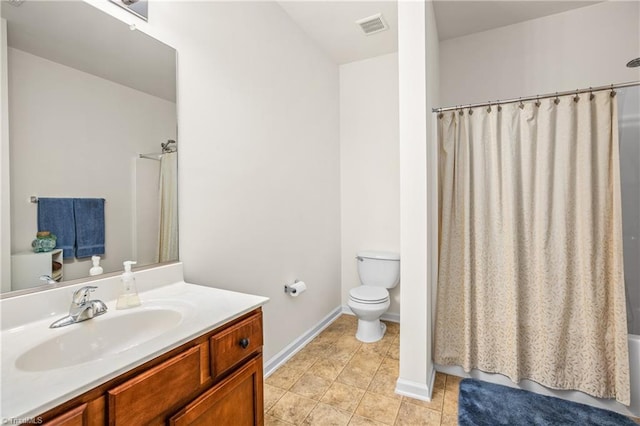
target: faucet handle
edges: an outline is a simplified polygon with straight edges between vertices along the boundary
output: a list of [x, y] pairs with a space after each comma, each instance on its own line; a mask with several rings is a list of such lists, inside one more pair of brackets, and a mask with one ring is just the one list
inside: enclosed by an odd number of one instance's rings
[[81, 305], [87, 302], [89, 298], [89, 294], [97, 289], [97, 287], [95, 286], [86, 286], [76, 290], [73, 294], [72, 303], [76, 304], [77, 305]]

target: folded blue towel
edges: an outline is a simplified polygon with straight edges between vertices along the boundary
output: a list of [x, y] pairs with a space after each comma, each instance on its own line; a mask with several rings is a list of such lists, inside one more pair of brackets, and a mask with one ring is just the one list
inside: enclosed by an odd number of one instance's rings
[[38, 226], [38, 231], [49, 231], [57, 237], [57, 241], [56, 248], [63, 249], [63, 258], [72, 258], [74, 255], [74, 249], [76, 238], [76, 230], [74, 212], [73, 199], [69, 198], [38, 198], [38, 210], [37, 214]]
[[76, 250], [76, 257], [79, 258], [89, 257], [95, 255], [101, 255], [105, 253], [105, 232], [104, 199], [92, 198], [77, 198], [73, 200], [75, 216]]

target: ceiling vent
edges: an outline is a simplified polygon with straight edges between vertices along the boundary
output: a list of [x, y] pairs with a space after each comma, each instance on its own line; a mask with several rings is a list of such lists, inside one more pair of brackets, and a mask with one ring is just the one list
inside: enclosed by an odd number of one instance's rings
[[383, 17], [381, 13], [380, 13], [355, 21], [360, 27], [365, 35], [371, 35], [383, 31], [388, 30], [389, 28]]

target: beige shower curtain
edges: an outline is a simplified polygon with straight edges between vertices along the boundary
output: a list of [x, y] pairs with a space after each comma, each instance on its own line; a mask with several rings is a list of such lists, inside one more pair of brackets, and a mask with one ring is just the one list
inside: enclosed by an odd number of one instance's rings
[[540, 106], [530, 103], [488, 108], [443, 113], [439, 120], [440, 178], [440, 253], [435, 338], [435, 363], [504, 374], [516, 382], [526, 378], [555, 389], [576, 389], [597, 397], [614, 398], [628, 406], [630, 397], [626, 319], [623, 278], [621, 212], [616, 102], [609, 91], [581, 95], [578, 101], [572, 96], [541, 100]]
[[160, 224], [159, 247], [159, 262], [173, 261], [178, 260], [178, 227], [177, 204], [177, 152], [163, 154], [161, 158], [160, 173], [160, 184], [159, 188], [160, 196]]

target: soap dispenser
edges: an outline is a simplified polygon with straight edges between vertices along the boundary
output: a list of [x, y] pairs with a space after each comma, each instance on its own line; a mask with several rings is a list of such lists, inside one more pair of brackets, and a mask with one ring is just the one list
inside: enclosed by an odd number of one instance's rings
[[89, 272], [90, 276], [94, 276], [99, 275], [103, 273], [103, 269], [100, 265], [100, 256], [92, 256], [92, 260], [93, 266], [90, 270]]
[[137, 291], [135, 283], [135, 278], [133, 273], [131, 270], [131, 265], [138, 263], [134, 261], [123, 261], [124, 268], [124, 272], [121, 279], [123, 283], [123, 291], [117, 299], [116, 309], [125, 309], [135, 307], [141, 304]]

